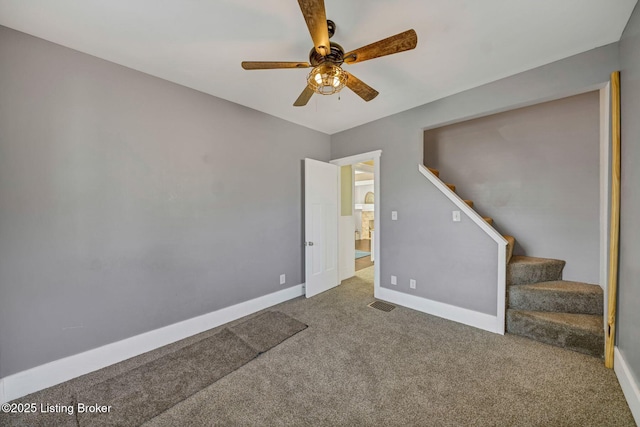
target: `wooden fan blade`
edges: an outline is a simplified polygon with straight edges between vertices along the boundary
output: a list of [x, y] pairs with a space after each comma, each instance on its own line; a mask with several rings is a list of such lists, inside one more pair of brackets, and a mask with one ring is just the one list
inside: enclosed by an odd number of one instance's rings
[[318, 54], [325, 56], [330, 53], [330, 45], [325, 8], [324, 4], [324, 0], [298, 0], [298, 2], [307, 25], [316, 50]]
[[300, 95], [294, 103], [293, 105], [296, 106], [305, 106], [308, 102], [313, 94], [314, 94], [314, 90], [308, 85], [307, 86]]
[[364, 61], [375, 58], [414, 49], [417, 44], [417, 33], [412, 29], [390, 37], [349, 52], [344, 55], [344, 62], [351, 64]]
[[348, 72], [348, 76], [346, 86], [367, 102], [373, 100], [379, 93], [374, 89], [369, 86], [357, 78]]
[[253, 61], [243, 61], [241, 65], [246, 70], [274, 69], [304, 68], [310, 67], [310, 64], [305, 62], [285, 62], [269, 61], [265, 62]]

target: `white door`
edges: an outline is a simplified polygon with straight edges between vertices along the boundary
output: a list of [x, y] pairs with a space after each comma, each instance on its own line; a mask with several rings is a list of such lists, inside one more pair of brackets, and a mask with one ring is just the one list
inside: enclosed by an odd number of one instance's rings
[[310, 159], [305, 159], [305, 243], [306, 297], [308, 298], [339, 285], [338, 278], [338, 166]]

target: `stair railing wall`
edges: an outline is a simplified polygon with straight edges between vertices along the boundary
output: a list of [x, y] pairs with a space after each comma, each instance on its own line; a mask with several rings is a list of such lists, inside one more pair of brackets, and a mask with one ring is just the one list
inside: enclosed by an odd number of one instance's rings
[[423, 175], [444, 195], [456, 205], [457, 209], [463, 213], [485, 233], [496, 242], [498, 254], [496, 267], [497, 271], [497, 299], [496, 303], [498, 324], [496, 332], [504, 335], [506, 288], [506, 260], [507, 242], [504, 237], [486, 222], [477, 212], [467, 205], [465, 201], [461, 198], [442, 181], [427, 168], [418, 163], [418, 170]]

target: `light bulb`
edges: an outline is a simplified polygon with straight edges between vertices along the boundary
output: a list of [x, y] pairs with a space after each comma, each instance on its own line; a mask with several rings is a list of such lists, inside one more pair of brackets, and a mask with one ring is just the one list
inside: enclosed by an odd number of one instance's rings
[[333, 81], [333, 85], [334, 87], [338, 87], [340, 83], [340, 82], [337, 76], [334, 76]]
[[320, 73], [317, 73], [315, 76], [315, 80], [320, 86], [322, 83], [322, 77]]

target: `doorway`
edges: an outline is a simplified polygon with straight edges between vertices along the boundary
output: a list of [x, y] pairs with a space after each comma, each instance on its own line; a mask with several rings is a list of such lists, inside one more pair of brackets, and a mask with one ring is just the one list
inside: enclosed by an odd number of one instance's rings
[[[353, 277], [356, 273], [356, 241], [360, 241], [358, 250], [369, 252], [364, 258], [368, 257], [370, 265], [366, 266], [361, 266], [363, 270], [368, 267], [373, 267], [374, 281], [374, 296], [379, 293], [380, 285], [380, 242], [381, 229], [380, 220], [380, 202], [381, 198], [380, 187], [380, 167], [381, 150], [369, 152], [330, 161], [335, 165], [341, 167], [340, 178], [340, 197], [338, 197], [340, 203], [339, 246], [339, 275], [340, 281]], [[373, 191], [364, 191], [363, 202], [368, 192], [372, 192], [372, 203], [358, 203], [366, 206], [372, 214], [368, 227], [362, 227], [362, 219], [356, 220], [356, 205], [359, 201], [356, 197], [356, 175], [354, 166], [360, 164], [366, 165], [361, 167], [372, 173]], [[367, 179], [360, 179], [361, 182]], [[364, 259], [361, 263], [367, 262]]]

